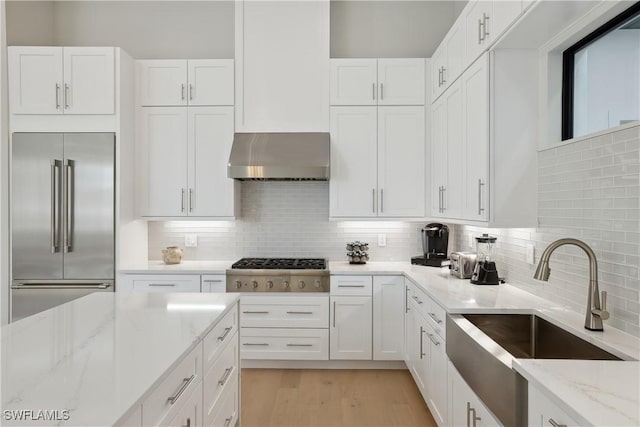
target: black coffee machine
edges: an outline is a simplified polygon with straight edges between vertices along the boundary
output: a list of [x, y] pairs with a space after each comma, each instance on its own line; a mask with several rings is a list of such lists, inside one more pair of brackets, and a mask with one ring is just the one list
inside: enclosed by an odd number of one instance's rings
[[449, 265], [449, 260], [447, 251], [448, 247], [449, 230], [446, 225], [438, 223], [431, 223], [421, 229], [422, 244], [424, 255], [411, 258], [411, 264], [418, 265], [441, 267]]

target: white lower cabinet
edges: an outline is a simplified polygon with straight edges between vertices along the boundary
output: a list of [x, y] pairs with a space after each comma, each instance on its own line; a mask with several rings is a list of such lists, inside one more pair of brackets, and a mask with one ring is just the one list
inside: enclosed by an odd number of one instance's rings
[[167, 426], [176, 427], [203, 427], [202, 412], [202, 383], [200, 383], [193, 391], [177, 414], [175, 414], [171, 420], [167, 424]]
[[460, 375], [452, 363], [448, 361], [449, 398], [451, 415], [449, 424], [453, 426], [478, 427], [497, 427], [501, 425], [483, 403], [475, 394]]
[[529, 427], [551, 427], [560, 426], [573, 427], [581, 425], [567, 414], [537, 388], [529, 383], [528, 392], [528, 423]]
[[448, 388], [447, 381], [447, 365], [448, 359], [445, 346], [445, 341], [440, 338], [431, 327], [428, 327], [427, 336], [429, 339], [429, 356], [428, 389], [428, 403], [433, 417], [440, 426], [447, 425], [448, 417], [448, 405], [447, 392]]
[[239, 392], [238, 388], [239, 368], [239, 346], [237, 333], [234, 334], [219, 357], [215, 360], [204, 378], [203, 393], [203, 425], [208, 426], [229, 426], [234, 424], [238, 414], [238, 396]]
[[149, 292], [201, 292], [201, 279], [200, 275], [186, 275], [164, 274], [145, 275], [141, 274], [129, 274], [120, 276], [115, 288], [120, 291]]
[[241, 331], [240, 348], [242, 359], [266, 360], [329, 360], [329, 296], [325, 294], [307, 295], [284, 295], [249, 295], [241, 297], [240, 319]]
[[404, 338], [405, 281], [404, 276], [374, 276], [373, 281], [373, 360], [403, 360]]
[[201, 275], [201, 292], [206, 293], [226, 293], [226, 276], [223, 274], [219, 275]]
[[330, 360], [372, 360], [372, 296], [330, 296], [330, 317], [331, 321], [330, 334]]

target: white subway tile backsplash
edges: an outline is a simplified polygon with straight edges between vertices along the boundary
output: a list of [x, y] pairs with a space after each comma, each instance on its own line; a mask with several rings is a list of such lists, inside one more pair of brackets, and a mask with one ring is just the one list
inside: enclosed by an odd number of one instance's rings
[[539, 153], [539, 195], [538, 206], [539, 228], [526, 230], [486, 229], [462, 225], [455, 227], [456, 250], [470, 250], [467, 244], [469, 235], [475, 236], [484, 232], [497, 235], [497, 260], [499, 273], [515, 286], [549, 299], [560, 302], [582, 314], [586, 305], [589, 272], [587, 258], [579, 248], [563, 247], [554, 253], [551, 260], [552, 273], [548, 283], [535, 281], [532, 277], [536, 266], [523, 263], [522, 253], [525, 244], [534, 244], [536, 263], [547, 245], [558, 238], [571, 237], [583, 240], [592, 247], [598, 259], [600, 288], [609, 292], [609, 308], [612, 318], [605, 323], [640, 337], [640, 203], [640, 184], [639, 165], [640, 125], [632, 128], [569, 144]]

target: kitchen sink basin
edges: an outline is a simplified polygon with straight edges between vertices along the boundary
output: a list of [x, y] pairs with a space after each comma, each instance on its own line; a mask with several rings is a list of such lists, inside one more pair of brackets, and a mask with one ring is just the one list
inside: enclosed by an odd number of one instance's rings
[[610, 360], [621, 360], [621, 359], [547, 321], [535, 315], [513, 314], [470, 314], [463, 316], [515, 358], [552, 359]]
[[466, 382], [500, 421], [507, 427], [519, 427], [527, 424], [527, 380], [511, 368], [514, 358], [542, 359], [622, 360], [621, 359], [535, 315], [517, 314], [475, 314], [459, 315], [447, 315], [447, 332], [446, 349], [448, 357]]

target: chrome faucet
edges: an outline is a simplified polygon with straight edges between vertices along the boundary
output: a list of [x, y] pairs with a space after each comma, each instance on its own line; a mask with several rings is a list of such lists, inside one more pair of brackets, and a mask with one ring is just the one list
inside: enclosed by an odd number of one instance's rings
[[602, 293], [602, 304], [601, 306], [599, 295], [597, 262], [596, 257], [592, 249], [585, 243], [579, 240], [570, 238], [555, 240], [545, 249], [541, 257], [533, 279], [548, 281], [550, 275], [549, 260], [551, 255], [558, 247], [569, 244], [577, 246], [584, 250], [589, 259], [590, 274], [586, 313], [585, 324], [586, 329], [594, 331], [603, 331], [603, 320], [609, 319], [609, 313], [606, 309], [606, 300], [607, 294], [604, 290]]

